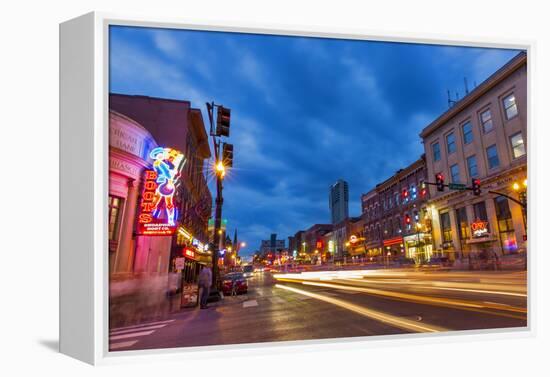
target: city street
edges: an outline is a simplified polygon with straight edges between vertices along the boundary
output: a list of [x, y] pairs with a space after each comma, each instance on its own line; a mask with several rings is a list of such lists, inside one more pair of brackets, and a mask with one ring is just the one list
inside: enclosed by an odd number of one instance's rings
[[527, 325], [527, 289], [525, 272], [485, 272], [393, 269], [389, 270], [328, 271], [287, 274], [258, 273], [249, 279], [249, 290], [247, 294], [225, 298], [220, 302], [210, 304], [208, 309], [186, 309], [162, 320], [122, 328], [110, 329], [110, 350], [129, 350], [284, 341], [337, 338], [365, 336], [481, 329], [522, 327]]

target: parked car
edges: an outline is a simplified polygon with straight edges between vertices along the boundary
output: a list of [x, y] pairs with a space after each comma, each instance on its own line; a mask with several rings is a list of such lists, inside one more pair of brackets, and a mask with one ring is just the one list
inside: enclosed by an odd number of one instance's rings
[[243, 273], [237, 272], [233, 272], [227, 274], [223, 276], [222, 283], [222, 291], [224, 295], [235, 295], [243, 293], [247, 293], [248, 287], [247, 281]]

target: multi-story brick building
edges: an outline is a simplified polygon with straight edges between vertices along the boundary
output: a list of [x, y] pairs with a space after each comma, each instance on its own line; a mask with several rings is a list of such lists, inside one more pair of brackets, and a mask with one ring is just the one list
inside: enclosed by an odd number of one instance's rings
[[[169, 146], [183, 153], [185, 157], [185, 163], [179, 173], [179, 178], [174, 197], [177, 205], [177, 233], [168, 241], [170, 252], [170, 260], [183, 255], [188, 250], [186, 254], [188, 274], [195, 275], [199, 268], [198, 263], [207, 263], [211, 257], [204, 247], [208, 242], [208, 220], [211, 214], [212, 202], [212, 197], [206, 181], [204, 161], [210, 157], [210, 150], [208, 142], [208, 138], [200, 109], [193, 109], [189, 101], [117, 94], [110, 94], [109, 105], [111, 111], [121, 114], [136, 122], [148, 132], [159, 146]], [[147, 253], [151, 248], [145, 243], [152, 242], [152, 237], [139, 237], [136, 241], [137, 249], [135, 266], [140, 266], [139, 260], [153, 261]], [[162, 265], [161, 271], [167, 272], [167, 266], [173, 269], [175, 265], [166, 263], [159, 260], [155, 265]]]
[[420, 135], [424, 143], [428, 175], [433, 180], [434, 174], [441, 173], [447, 182], [471, 185], [473, 179], [479, 179], [481, 186], [481, 196], [475, 196], [472, 191], [447, 190], [440, 192], [430, 186], [430, 215], [433, 219], [433, 232], [436, 250], [452, 259], [466, 257], [469, 253], [489, 250], [501, 255], [520, 252], [526, 249], [526, 226], [524, 213], [521, 205], [497, 193], [518, 199], [518, 191], [526, 191], [527, 164], [527, 58], [525, 53], [520, 53], [425, 128]]

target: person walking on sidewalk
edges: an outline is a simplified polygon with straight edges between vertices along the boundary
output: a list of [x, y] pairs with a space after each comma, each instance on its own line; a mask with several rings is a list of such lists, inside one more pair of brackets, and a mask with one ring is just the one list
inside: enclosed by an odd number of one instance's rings
[[211, 283], [212, 283], [212, 272], [209, 264], [200, 271], [198, 282], [199, 286], [200, 300], [200, 309], [207, 309], [207, 301], [209, 296]]

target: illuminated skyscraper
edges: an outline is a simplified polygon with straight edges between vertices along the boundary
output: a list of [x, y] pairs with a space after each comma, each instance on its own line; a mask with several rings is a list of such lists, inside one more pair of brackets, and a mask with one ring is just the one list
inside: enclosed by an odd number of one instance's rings
[[338, 223], [349, 217], [349, 196], [348, 183], [340, 178], [339, 180], [330, 187], [329, 199], [329, 203], [331, 214], [331, 218], [332, 224]]

